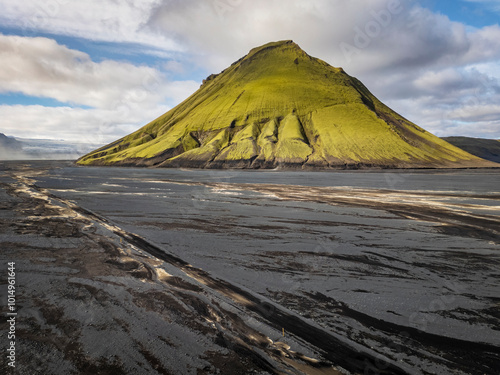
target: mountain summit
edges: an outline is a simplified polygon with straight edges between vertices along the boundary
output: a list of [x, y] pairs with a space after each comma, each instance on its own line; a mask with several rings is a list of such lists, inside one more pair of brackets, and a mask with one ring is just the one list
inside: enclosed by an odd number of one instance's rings
[[292, 41], [279, 41], [253, 49], [244, 57], [219, 74], [209, 76], [195, 93], [176, 107], [132, 134], [88, 154], [78, 160], [81, 165], [106, 165], [208, 168], [349, 168], [372, 167], [401, 168], [418, 167], [472, 167], [493, 165], [449, 144], [402, 117], [380, 102], [360, 81], [319, 59], [310, 56]]

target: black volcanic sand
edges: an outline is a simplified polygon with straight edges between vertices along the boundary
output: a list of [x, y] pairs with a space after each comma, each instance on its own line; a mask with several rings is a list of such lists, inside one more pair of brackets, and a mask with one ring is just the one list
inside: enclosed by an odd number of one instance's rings
[[[76, 168], [65, 162], [0, 163], [0, 236], [2, 264], [2, 316], [6, 316], [6, 263], [15, 260], [17, 272], [17, 370], [7, 369], [5, 356], [1, 357], [2, 372], [10, 374], [333, 374], [343, 373], [380, 374], [497, 374], [500, 367], [500, 223], [499, 212], [498, 173], [485, 171], [438, 173], [360, 173], [350, 174], [206, 172], [110, 168]], [[3, 338], [7, 328], [6, 317], [0, 323]]]

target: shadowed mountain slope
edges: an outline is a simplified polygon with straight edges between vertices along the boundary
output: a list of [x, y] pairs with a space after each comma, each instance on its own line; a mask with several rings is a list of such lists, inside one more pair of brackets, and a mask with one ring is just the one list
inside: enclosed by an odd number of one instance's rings
[[445, 137], [441, 138], [453, 145], [464, 150], [465, 151], [478, 157], [498, 163], [500, 163], [500, 140], [488, 139], [465, 137]]
[[135, 132], [80, 158], [77, 163], [84, 165], [156, 166], [161, 167], [215, 168], [351, 168], [374, 167], [394, 168], [477, 167], [494, 165], [453, 146], [405, 119], [380, 102], [360, 81], [319, 59], [311, 57], [292, 41], [279, 41], [253, 49], [244, 57], [219, 74], [209, 76], [195, 93], [176, 107]]

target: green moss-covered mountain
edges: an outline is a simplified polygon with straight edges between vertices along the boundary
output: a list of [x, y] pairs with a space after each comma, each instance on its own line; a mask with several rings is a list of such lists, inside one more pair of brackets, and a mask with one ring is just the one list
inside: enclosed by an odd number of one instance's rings
[[135, 132], [79, 159], [78, 163], [84, 165], [106, 165], [211, 168], [271, 168], [280, 167], [303, 168], [410, 167], [465, 167], [488, 166], [487, 162], [449, 144], [400, 116], [382, 103], [359, 81], [343, 71], [307, 54], [291, 41], [282, 41], [267, 44], [252, 50], [244, 57], [219, 74], [209, 76], [195, 93], [176, 107]]

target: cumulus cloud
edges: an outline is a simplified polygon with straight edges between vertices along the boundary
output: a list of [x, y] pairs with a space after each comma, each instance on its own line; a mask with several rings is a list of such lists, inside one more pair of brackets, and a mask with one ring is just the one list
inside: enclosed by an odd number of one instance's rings
[[[38, 97], [52, 98], [61, 102], [104, 109], [128, 103], [157, 103], [168, 98], [178, 102], [185, 93], [178, 82], [174, 83], [168, 82], [161, 72], [156, 69], [145, 66], [138, 66], [128, 63], [106, 60], [98, 63], [93, 61], [87, 54], [74, 50], [62, 45], [51, 39], [38, 37], [34, 38], [0, 35], [0, 57], [2, 61], [2, 68], [0, 72], [0, 92], [15, 92]], [[186, 82], [186, 87], [191, 89], [196, 85], [192, 82]]]
[[[44, 2], [29, 0], [18, 3], [7, 0], [1, 0], [0, 24], [19, 29], [22, 36], [33, 36], [40, 32], [81, 37], [89, 40], [135, 44], [140, 51], [167, 57], [179, 57], [178, 52], [209, 69], [220, 70], [256, 46], [275, 40], [293, 39], [312, 54], [322, 57], [334, 65], [340, 65], [356, 74], [386, 68], [411, 67], [462, 60], [469, 63], [500, 57], [500, 27], [496, 25], [468, 33], [465, 25], [451, 21], [445, 16], [436, 14], [422, 7], [414, 0], [366, 0], [361, 2], [341, 0], [206, 0], [180, 0], [109, 1], [91, 0], [84, 2], [70, 2], [66, 0], [53, 0]], [[342, 43], [350, 44], [359, 51], [348, 57], [341, 47]], [[467, 0], [492, 4], [498, 3], [490, 0]]]
[[142, 106], [138, 107], [123, 106], [107, 109], [90, 109], [67, 107], [46, 107], [38, 105], [31, 105], [27, 106], [21, 105], [0, 105], [0, 116], [2, 120], [1, 131], [6, 134], [10, 134], [23, 138], [46, 139], [62, 139], [84, 143], [103, 144], [115, 140], [118, 134], [124, 135], [137, 130], [139, 124], [144, 124], [168, 110], [168, 106]]
[[445, 16], [434, 13], [420, 6], [414, 0], [370, 0], [359, 2], [340, 0], [317, 0], [313, 1], [291, 0], [285, 2], [281, 0], [221, 0], [205, 1], [191, 0], [177, 1], [172, 0], [159, 3], [146, 24], [148, 29], [169, 36], [192, 54], [197, 55], [204, 64], [217, 69], [222, 69], [253, 47], [275, 40], [293, 39], [311, 54], [321, 57], [334, 65], [341, 65], [355, 74], [390, 69], [426, 67], [436, 64], [445, 65], [462, 60], [469, 63], [487, 58], [494, 59], [500, 52], [498, 26], [482, 29], [472, 34], [467, 32], [466, 25], [451, 21]]
[[199, 84], [193, 81], [169, 81], [159, 70], [145, 66], [138, 66], [128, 63], [106, 60], [98, 63], [91, 60], [88, 55], [59, 44], [52, 39], [37, 37], [36, 38], [0, 35], [0, 57], [2, 61], [2, 68], [0, 72], [0, 93], [18, 93], [38, 97], [51, 98], [71, 105], [58, 107], [0, 105], [1, 131], [7, 134], [30, 138], [52, 138], [74, 140], [87, 140], [91, 143], [105, 143], [134, 130], [160, 115], [187, 97], [198, 88]]
[[47, 1], [31, 0], [25, 0], [18, 2], [7, 0], [0, 0], [0, 7], [2, 11], [0, 15], [0, 24], [4, 26], [19, 29], [21, 36], [35, 36], [40, 32], [78, 37], [90, 40], [133, 43], [151, 47], [151, 51], [160, 50], [178, 51], [184, 49], [165, 34], [156, 34], [144, 25], [151, 16], [151, 12], [160, 0], [147, 0], [135, 1], [131, 0], [113, 1], [88, 0], [83, 2], [64, 0], [51, 0]]
[[[384, 10], [391, 1], [383, 0], [367, 0], [362, 3], [342, 0], [317, 0], [313, 1], [293, 0], [286, 1], [274, 0], [219, 0], [205, 1], [191, 0], [177, 1], [172, 0], [162, 2], [156, 7], [147, 23], [147, 27], [156, 32], [171, 36], [177, 43], [184, 46], [207, 66], [215, 70], [221, 70], [254, 47], [274, 40], [292, 39], [311, 53], [328, 57], [333, 64], [340, 63], [343, 57], [338, 47], [340, 41], [349, 41], [354, 37], [353, 25], [366, 23], [371, 17], [369, 10]], [[400, 5], [400, 11], [404, 8]]]
[[390, 95], [386, 103], [428, 130], [440, 136], [459, 135], [494, 138], [499, 138], [500, 134], [500, 81], [486, 73], [482, 66], [472, 66], [465, 68], [448, 68], [440, 70], [431, 70], [425, 73], [413, 75], [404, 90], [400, 90], [400, 98], [395, 95]]
[[467, 52], [462, 58], [461, 62], [465, 63], [473, 63], [498, 60], [500, 57], [500, 27], [499, 24], [482, 28], [470, 34], [470, 47]]

